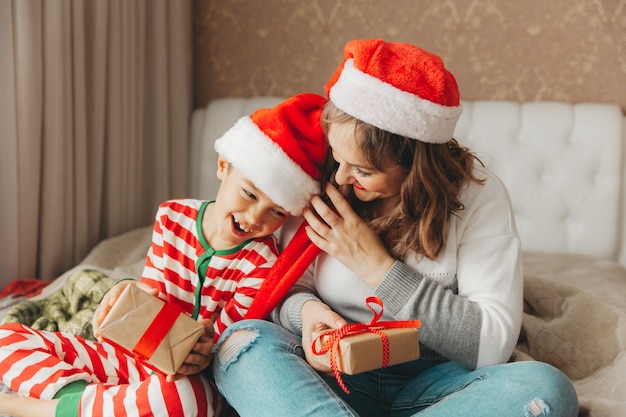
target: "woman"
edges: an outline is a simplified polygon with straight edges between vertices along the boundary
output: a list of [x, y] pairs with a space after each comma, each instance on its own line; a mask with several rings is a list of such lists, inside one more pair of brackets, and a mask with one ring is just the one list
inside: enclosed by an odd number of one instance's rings
[[[525, 416], [576, 416], [579, 407], [573, 386], [559, 370], [540, 362], [507, 363], [516, 344], [521, 325], [523, 289], [520, 244], [508, 195], [501, 181], [452, 138], [461, 109], [457, 83], [440, 58], [410, 44], [368, 40], [347, 43], [343, 62], [326, 86], [329, 101], [322, 116], [332, 153], [332, 183], [325, 186], [328, 204], [316, 196], [305, 214], [308, 238], [323, 251], [273, 313], [273, 322], [245, 320], [228, 329], [222, 338], [213, 368], [218, 388], [241, 416]], [[327, 368], [318, 364], [312, 351], [313, 332], [339, 328], [349, 322], [370, 322], [372, 315], [364, 301], [374, 295], [384, 302], [384, 320], [420, 320], [421, 356], [418, 360], [342, 378], [351, 394], [345, 394]]]

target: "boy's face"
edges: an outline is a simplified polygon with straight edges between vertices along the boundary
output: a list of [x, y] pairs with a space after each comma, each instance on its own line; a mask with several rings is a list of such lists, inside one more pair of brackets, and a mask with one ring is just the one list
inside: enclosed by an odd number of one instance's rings
[[266, 194], [261, 191], [245, 176], [237, 169], [220, 156], [218, 160], [218, 166], [217, 175], [221, 182], [214, 206], [212, 219], [215, 223], [210, 226], [213, 231], [212, 236], [207, 236], [214, 247], [221, 245], [225, 248], [232, 247], [250, 239], [267, 236], [273, 233], [282, 226], [289, 214], [286, 210], [274, 203]]

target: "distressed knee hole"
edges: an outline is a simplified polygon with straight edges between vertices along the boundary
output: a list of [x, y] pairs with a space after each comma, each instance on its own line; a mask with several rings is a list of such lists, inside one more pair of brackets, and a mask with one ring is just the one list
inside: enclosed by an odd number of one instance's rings
[[227, 366], [231, 363], [236, 360], [239, 355], [247, 350], [256, 339], [259, 334], [255, 331], [247, 329], [241, 329], [243, 330], [238, 330], [229, 335], [224, 341], [219, 349], [217, 354], [220, 362], [225, 366]]
[[525, 414], [528, 417], [548, 416], [550, 412], [550, 407], [542, 400], [538, 398], [535, 398], [528, 403], [526, 407]]

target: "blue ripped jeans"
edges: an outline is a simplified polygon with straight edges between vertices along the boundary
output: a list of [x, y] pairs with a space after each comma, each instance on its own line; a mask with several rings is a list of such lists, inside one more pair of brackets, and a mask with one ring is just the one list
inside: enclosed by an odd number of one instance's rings
[[556, 368], [541, 362], [518, 362], [487, 367], [472, 371], [452, 362], [441, 362], [421, 360], [355, 375], [344, 375], [344, 382], [352, 394], [344, 394], [333, 377], [324, 378], [311, 368], [306, 361], [299, 337], [270, 322], [257, 320], [245, 320], [229, 327], [220, 338], [213, 366], [215, 380], [219, 390], [242, 417], [311, 416], [330, 417], [350, 416], [373, 417], [385, 416], [402, 417], [414, 416], [463, 417], [479, 416], [484, 417], [576, 417], [578, 410], [577, 396], [570, 381]]

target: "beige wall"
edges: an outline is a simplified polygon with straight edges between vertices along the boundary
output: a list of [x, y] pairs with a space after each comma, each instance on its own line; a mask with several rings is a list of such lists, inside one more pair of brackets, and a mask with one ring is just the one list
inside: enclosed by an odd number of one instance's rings
[[355, 38], [380, 38], [414, 43], [441, 56], [456, 76], [464, 99], [559, 100], [575, 102], [588, 101], [617, 102], [626, 110], [626, 0], [522, 0], [516, 1], [482, 0], [194, 0], [195, 62], [195, 105], [199, 106], [218, 96], [287, 95], [305, 91], [322, 93], [323, 84], [340, 62], [344, 43]]

